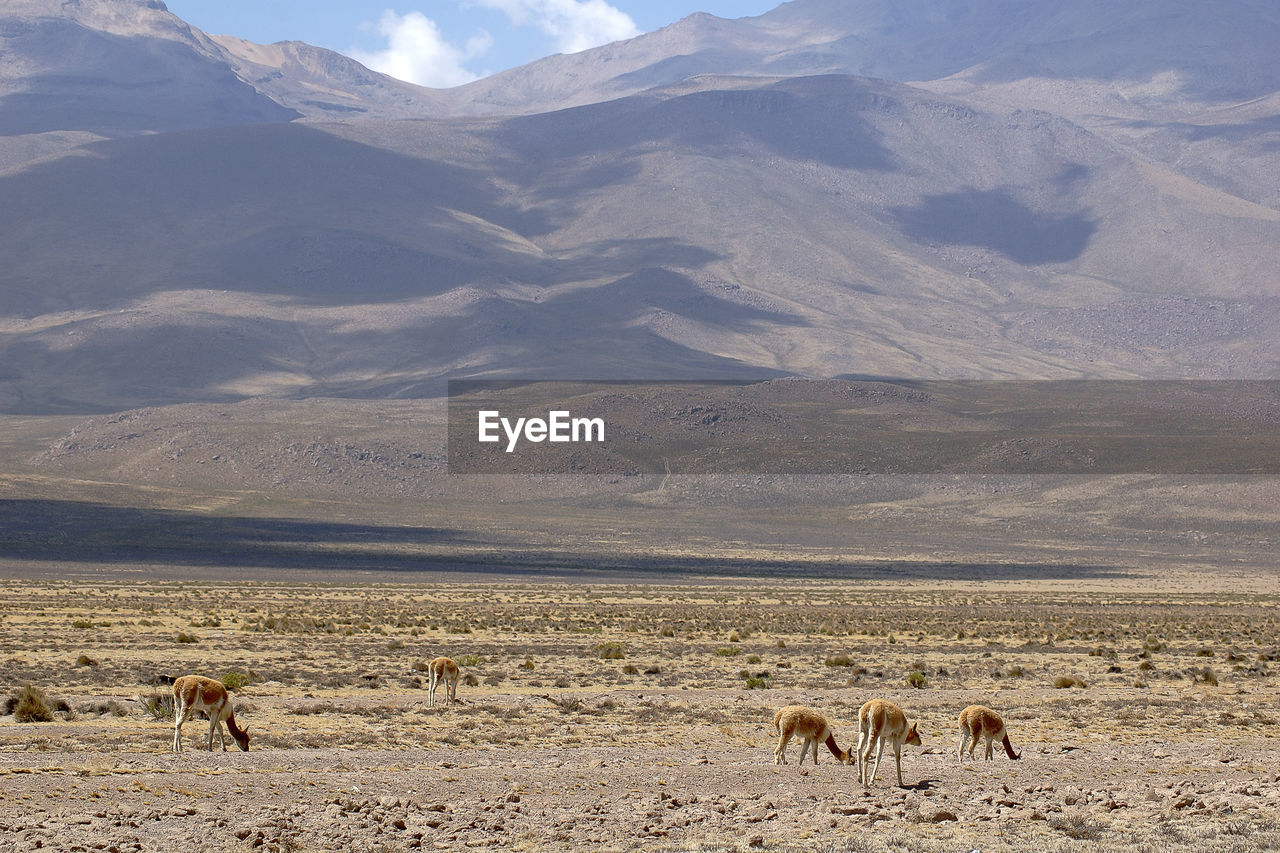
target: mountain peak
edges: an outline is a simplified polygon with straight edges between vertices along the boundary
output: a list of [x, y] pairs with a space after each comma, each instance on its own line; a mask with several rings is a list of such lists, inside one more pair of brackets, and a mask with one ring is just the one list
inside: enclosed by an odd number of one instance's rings
[[0, 53], [5, 60], [0, 78], [0, 136], [30, 135], [56, 131], [86, 131], [106, 137], [238, 123], [291, 120], [299, 114], [266, 98], [230, 71], [221, 48], [204, 34], [170, 13], [160, 0], [9, 0], [0, 13]]
[[182, 32], [191, 33], [191, 28], [170, 12], [163, 0], [6, 0], [3, 17], [57, 18], [70, 20], [90, 28], [120, 35], [134, 35]]

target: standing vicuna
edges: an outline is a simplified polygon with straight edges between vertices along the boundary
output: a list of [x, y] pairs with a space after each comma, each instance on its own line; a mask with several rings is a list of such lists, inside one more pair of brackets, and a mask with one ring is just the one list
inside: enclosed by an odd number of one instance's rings
[[832, 754], [841, 762], [847, 764], [853, 763], [853, 757], [849, 751], [839, 749], [826, 718], [818, 711], [799, 705], [790, 705], [779, 709], [775, 714], [773, 722], [774, 730], [781, 736], [775, 752], [775, 764], [787, 764], [785, 753], [790, 740], [794, 735], [803, 738], [800, 763], [802, 766], [806, 753], [812, 751], [813, 762], [816, 766], [819, 743], [824, 743]]
[[[915, 723], [908, 725], [905, 714], [899, 706], [886, 700], [874, 699], [864, 704], [859, 711], [859, 739], [857, 749], [857, 757], [860, 780], [865, 787], [874, 783], [886, 741], [893, 745], [897, 772], [897, 785], [904, 788], [901, 769], [901, 752], [903, 744], [922, 745]], [[875, 766], [868, 780], [866, 771], [872, 748], [878, 742], [878, 749]]]
[[456, 689], [460, 674], [460, 669], [457, 663], [448, 657], [437, 657], [429, 662], [429, 684], [428, 695], [429, 705], [435, 705], [435, 695], [438, 684], [443, 681], [446, 687], [446, 705], [451, 704], [456, 698]]
[[173, 684], [173, 692], [175, 703], [175, 730], [173, 742], [173, 752], [182, 753], [181, 727], [193, 713], [200, 711], [206, 711], [210, 720], [208, 750], [213, 751], [213, 732], [217, 730], [222, 749], [226, 751], [225, 737], [221, 723], [225, 722], [239, 748], [243, 751], [248, 751], [249, 737], [248, 732], [237, 727], [229, 694], [223, 684], [213, 679], [196, 675], [188, 675], [176, 679]]
[[993, 760], [993, 741], [1000, 739], [1008, 757], [1013, 760], [1019, 760], [1021, 755], [1014, 751], [1001, 716], [985, 706], [973, 705], [964, 709], [959, 715], [960, 741], [958, 753], [958, 762], [962, 764], [965, 750], [967, 745], [970, 759], [973, 759], [973, 752], [980, 738], [985, 739], [985, 756], [988, 761]]

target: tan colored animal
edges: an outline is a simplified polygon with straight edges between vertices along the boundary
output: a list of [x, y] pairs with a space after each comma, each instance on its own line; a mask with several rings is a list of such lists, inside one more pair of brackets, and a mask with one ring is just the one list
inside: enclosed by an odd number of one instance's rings
[[[859, 778], [865, 787], [874, 784], [886, 741], [893, 746], [897, 772], [897, 785], [904, 788], [901, 769], [901, 752], [903, 744], [922, 745], [915, 723], [908, 725], [905, 714], [900, 707], [886, 700], [874, 699], [864, 704], [859, 711], [859, 736], [857, 755]], [[874, 767], [868, 780], [867, 771], [871, 751], [878, 741], [879, 746]]]
[[456, 698], [456, 689], [460, 674], [460, 669], [457, 663], [448, 657], [437, 657], [429, 662], [429, 686], [428, 695], [429, 705], [434, 705], [437, 686], [443, 681], [446, 687], [445, 705], [451, 704]]
[[993, 760], [993, 740], [1000, 739], [1008, 757], [1013, 760], [1020, 760], [1020, 755], [1014, 751], [1000, 715], [986, 706], [972, 705], [964, 709], [959, 715], [960, 739], [958, 754], [958, 761], [962, 764], [966, 745], [972, 761], [973, 752], [980, 738], [985, 739], [985, 756], [988, 761]]
[[199, 711], [207, 712], [210, 722], [208, 749], [213, 751], [213, 733], [217, 730], [222, 749], [226, 751], [225, 737], [221, 723], [225, 722], [239, 748], [248, 752], [249, 734], [237, 726], [230, 697], [223, 684], [213, 679], [196, 675], [188, 675], [176, 679], [173, 684], [173, 692], [175, 703], [175, 729], [172, 752], [182, 753], [181, 727], [191, 715]]
[[854, 763], [850, 751], [839, 749], [831, 731], [829, 722], [820, 712], [800, 705], [790, 705], [779, 709], [775, 714], [773, 722], [774, 730], [780, 737], [775, 753], [775, 764], [787, 764], [785, 752], [791, 738], [797, 736], [804, 739], [799, 762], [802, 766], [806, 753], [812, 751], [813, 763], [817, 763], [818, 749], [819, 743], [824, 743], [832, 754], [841, 762], [847, 764]]

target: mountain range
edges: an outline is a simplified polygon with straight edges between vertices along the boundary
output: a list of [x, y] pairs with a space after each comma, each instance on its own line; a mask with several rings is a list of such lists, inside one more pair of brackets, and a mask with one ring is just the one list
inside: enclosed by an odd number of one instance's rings
[[145, 406], [268, 398], [411, 398], [440, 396], [449, 377], [652, 378], [807, 376], [1016, 377], [1276, 377], [1280, 358], [1280, 8], [1265, 0], [1140, 0], [1119, 6], [1097, 0], [794, 0], [761, 17], [727, 20], [700, 14], [629, 41], [544, 60], [451, 90], [432, 90], [391, 79], [338, 54], [294, 41], [264, 46], [191, 28], [155, 0], [9, 0], [0, 11], [0, 413], [110, 413]]

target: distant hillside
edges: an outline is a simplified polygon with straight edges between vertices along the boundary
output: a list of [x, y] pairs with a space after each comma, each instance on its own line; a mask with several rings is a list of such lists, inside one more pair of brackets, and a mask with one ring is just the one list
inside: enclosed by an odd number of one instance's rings
[[1095, 1], [958, 3], [795, 0], [760, 18], [727, 21], [700, 14], [645, 37], [539, 63], [450, 91], [402, 85], [336, 54], [294, 42], [265, 46], [202, 33], [146, 0], [12, 0], [0, 14], [0, 412], [110, 412], [140, 406], [267, 396], [388, 398], [439, 395], [447, 377], [505, 375], [600, 378], [831, 376], [1275, 376], [1280, 363], [1280, 181], [1275, 9], [1264, 3], [1131, 3], [1121, 12]]
[[304, 116], [316, 118], [370, 115], [398, 117], [437, 114], [443, 112], [431, 90], [390, 79], [334, 52], [298, 43], [261, 46], [230, 37], [210, 37], [168, 12], [164, 3], [153, 0], [7, 0], [0, 8], [0, 154], [15, 158], [23, 152], [13, 137], [79, 131], [107, 137], [225, 125], [288, 121]]
[[1038, 79], [1070, 82], [1056, 94], [1066, 103], [1082, 88], [1107, 87], [1116, 103], [1134, 107], [1237, 102], [1280, 91], [1280, 8], [1266, 0], [1205, 3], [1194, 0], [1137, 0], [1120, 6], [1103, 0], [794, 0], [762, 16], [731, 21], [696, 14], [654, 33], [572, 56], [555, 56], [456, 89], [449, 98], [471, 110], [545, 110], [560, 105], [600, 100], [678, 81], [700, 73], [802, 76], [840, 72], [906, 82], [939, 80], [955, 76], [986, 87]]
[[731, 21], [697, 14], [653, 33], [572, 56], [555, 56], [442, 93], [454, 111], [480, 114], [542, 111], [610, 99], [680, 82], [698, 75], [798, 76], [849, 74], [908, 82], [989, 108], [1041, 110], [1066, 117], [1147, 160], [1209, 186], [1280, 210], [1280, 50], [1280, 6], [1267, 0], [1206, 3], [1195, 0], [1138, 0], [1120, 5], [1103, 0], [793, 0], [762, 16]]

